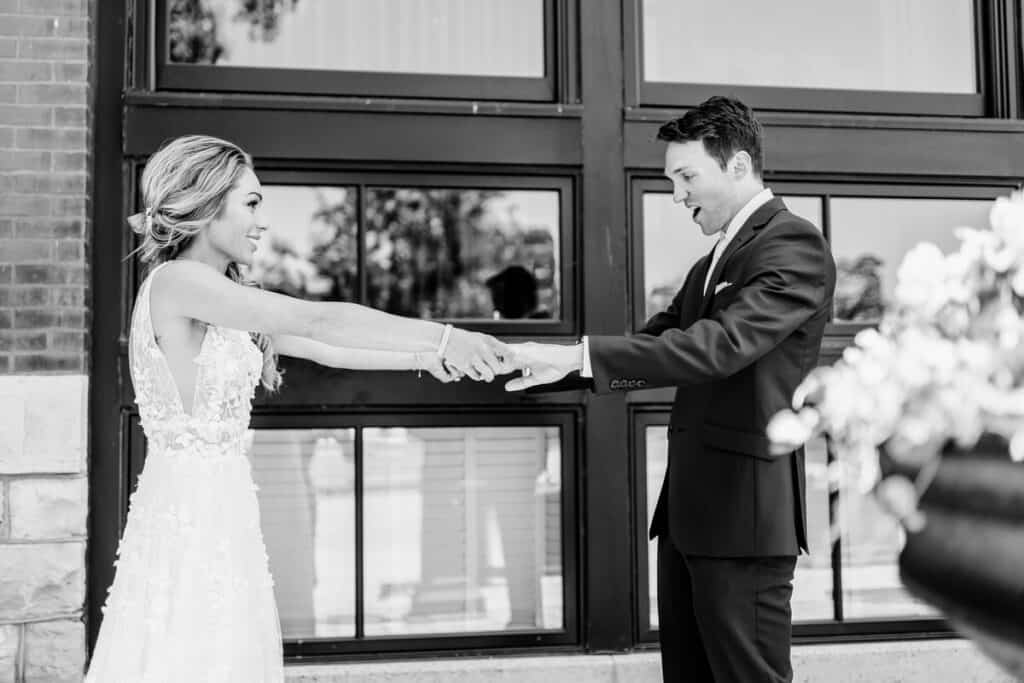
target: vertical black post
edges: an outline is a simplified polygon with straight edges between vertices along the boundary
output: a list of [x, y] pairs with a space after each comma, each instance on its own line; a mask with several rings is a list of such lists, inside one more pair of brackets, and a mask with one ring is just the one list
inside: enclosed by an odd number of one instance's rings
[[120, 413], [121, 385], [118, 372], [121, 305], [121, 270], [123, 207], [121, 163], [122, 141], [121, 93], [125, 60], [125, 2], [97, 2], [91, 2], [95, 69], [92, 127], [93, 153], [90, 245], [91, 263], [91, 331], [89, 398], [89, 511], [86, 614], [87, 648], [91, 654], [102, 618], [101, 609], [114, 573], [112, 564], [119, 538], [121, 483], [125, 454], [121, 446]]
[[[589, 334], [623, 334], [629, 329], [627, 235], [623, 141], [623, 66], [622, 3], [618, 0], [587, 0], [579, 4], [581, 96], [585, 106], [582, 121], [583, 176], [582, 181], [582, 215], [579, 225], [583, 270], [583, 332]], [[582, 467], [585, 500], [583, 524], [584, 558], [584, 637], [586, 646], [593, 651], [621, 650], [631, 647], [634, 601], [624, 598], [633, 594], [633, 548], [631, 518], [631, 481], [627, 413], [624, 395], [594, 397], [587, 407], [584, 459]]]
[[365, 638], [365, 586], [364, 573], [365, 569], [364, 516], [365, 499], [364, 494], [364, 428], [359, 426], [355, 431], [354, 473], [355, 537], [355, 638], [360, 639]]

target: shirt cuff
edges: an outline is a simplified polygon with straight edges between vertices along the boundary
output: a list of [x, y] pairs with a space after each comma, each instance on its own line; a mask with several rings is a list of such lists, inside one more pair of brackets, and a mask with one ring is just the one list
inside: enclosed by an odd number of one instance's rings
[[581, 377], [588, 378], [593, 378], [593, 373], [591, 363], [589, 348], [589, 336], [582, 336], [583, 352], [583, 365], [580, 374]]

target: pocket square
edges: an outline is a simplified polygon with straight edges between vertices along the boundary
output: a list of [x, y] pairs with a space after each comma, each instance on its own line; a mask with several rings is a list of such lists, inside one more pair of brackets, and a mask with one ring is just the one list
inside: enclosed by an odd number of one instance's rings
[[726, 288], [734, 284], [730, 282], [721, 282], [716, 285], [714, 291], [714, 295], [716, 295]]

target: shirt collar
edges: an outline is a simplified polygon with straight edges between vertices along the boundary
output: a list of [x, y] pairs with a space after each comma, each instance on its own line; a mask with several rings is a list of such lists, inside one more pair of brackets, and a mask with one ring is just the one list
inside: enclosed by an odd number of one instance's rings
[[724, 250], [729, 243], [755, 211], [775, 197], [770, 188], [765, 188], [749, 200], [737, 213], [729, 223], [720, 240], [720, 250]]

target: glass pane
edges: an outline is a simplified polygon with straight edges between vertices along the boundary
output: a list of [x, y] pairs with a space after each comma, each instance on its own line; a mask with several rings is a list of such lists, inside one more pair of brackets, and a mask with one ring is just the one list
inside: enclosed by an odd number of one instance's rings
[[938, 12], [934, 0], [865, 0], [857, 3], [844, 0], [785, 0], [769, 3], [753, 0], [733, 0], [713, 2], [706, 0], [643, 0], [643, 76], [646, 81], [663, 82], [944, 93], [977, 93], [975, 46], [975, 20], [972, 0], [948, 0]]
[[912, 617], [937, 617], [937, 611], [907, 594], [900, 582], [897, 557], [904, 543], [903, 530], [891, 516], [881, 510], [873, 497], [847, 493], [840, 497], [839, 511], [840, 521], [845, 527], [841, 535], [842, 578], [844, 614], [845, 619]]
[[[647, 526], [643, 531], [642, 539], [647, 539], [647, 530], [650, 526], [667, 467], [668, 447], [666, 426], [650, 426], [645, 429], [646, 479]], [[659, 626], [657, 583], [657, 541], [648, 542], [648, 589], [650, 606], [649, 613], [649, 623], [652, 630]]]
[[946, 254], [955, 249], [958, 243], [952, 231], [957, 226], [968, 226], [983, 229], [987, 226], [991, 200], [868, 198], [831, 198], [830, 203], [831, 244], [837, 264], [837, 283], [835, 295], [835, 321], [873, 321], [879, 319], [886, 303], [891, 300], [899, 265], [905, 253], [918, 242], [927, 241], [934, 243]]
[[832, 619], [834, 615], [829, 505], [829, 493], [826, 473], [827, 455], [825, 439], [819, 437], [808, 442], [805, 448], [806, 496], [809, 554], [799, 555], [793, 584], [792, 611], [794, 621], [823, 620]]
[[[714, 247], [714, 238], [705, 236], [693, 221], [689, 210], [681, 204], [674, 204], [671, 193], [657, 192], [643, 193], [643, 219], [645, 319], [666, 309], [678, 291], [691, 267]], [[786, 196], [782, 197], [790, 211], [808, 220], [820, 228], [822, 221], [822, 203], [819, 197]]]
[[249, 453], [260, 509], [262, 530], [269, 558], [284, 639], [301, 639], [315, 637], [355, 637], [355, 565], [354, 429], [262, 429], [250, 431]]
[[544, 77], [544, 0], [321, 0], [168, 0], [169, 62], [223, 66], [516, 77]]
[[307, 299], [358, 301], [358, 265], [356, 203], [356, 188], [263, 185], [264, 207], [271, 227], [259, 243], [249, 275], [267, 289]]
[[422, 318], [475, 319], [556, 319], [560, 318], [559, 263], [559, 192], [467, 189], [369, 188], [366, 201], [366, 259], [369, 305], [391, 313]]
[[559, 427], [453, 427], [449, 428], [364, 428], [365, 476], [365, 610], [367, 635], [550, 630], [563, 627], [563, 600], [561, 550], [561, 455]]

